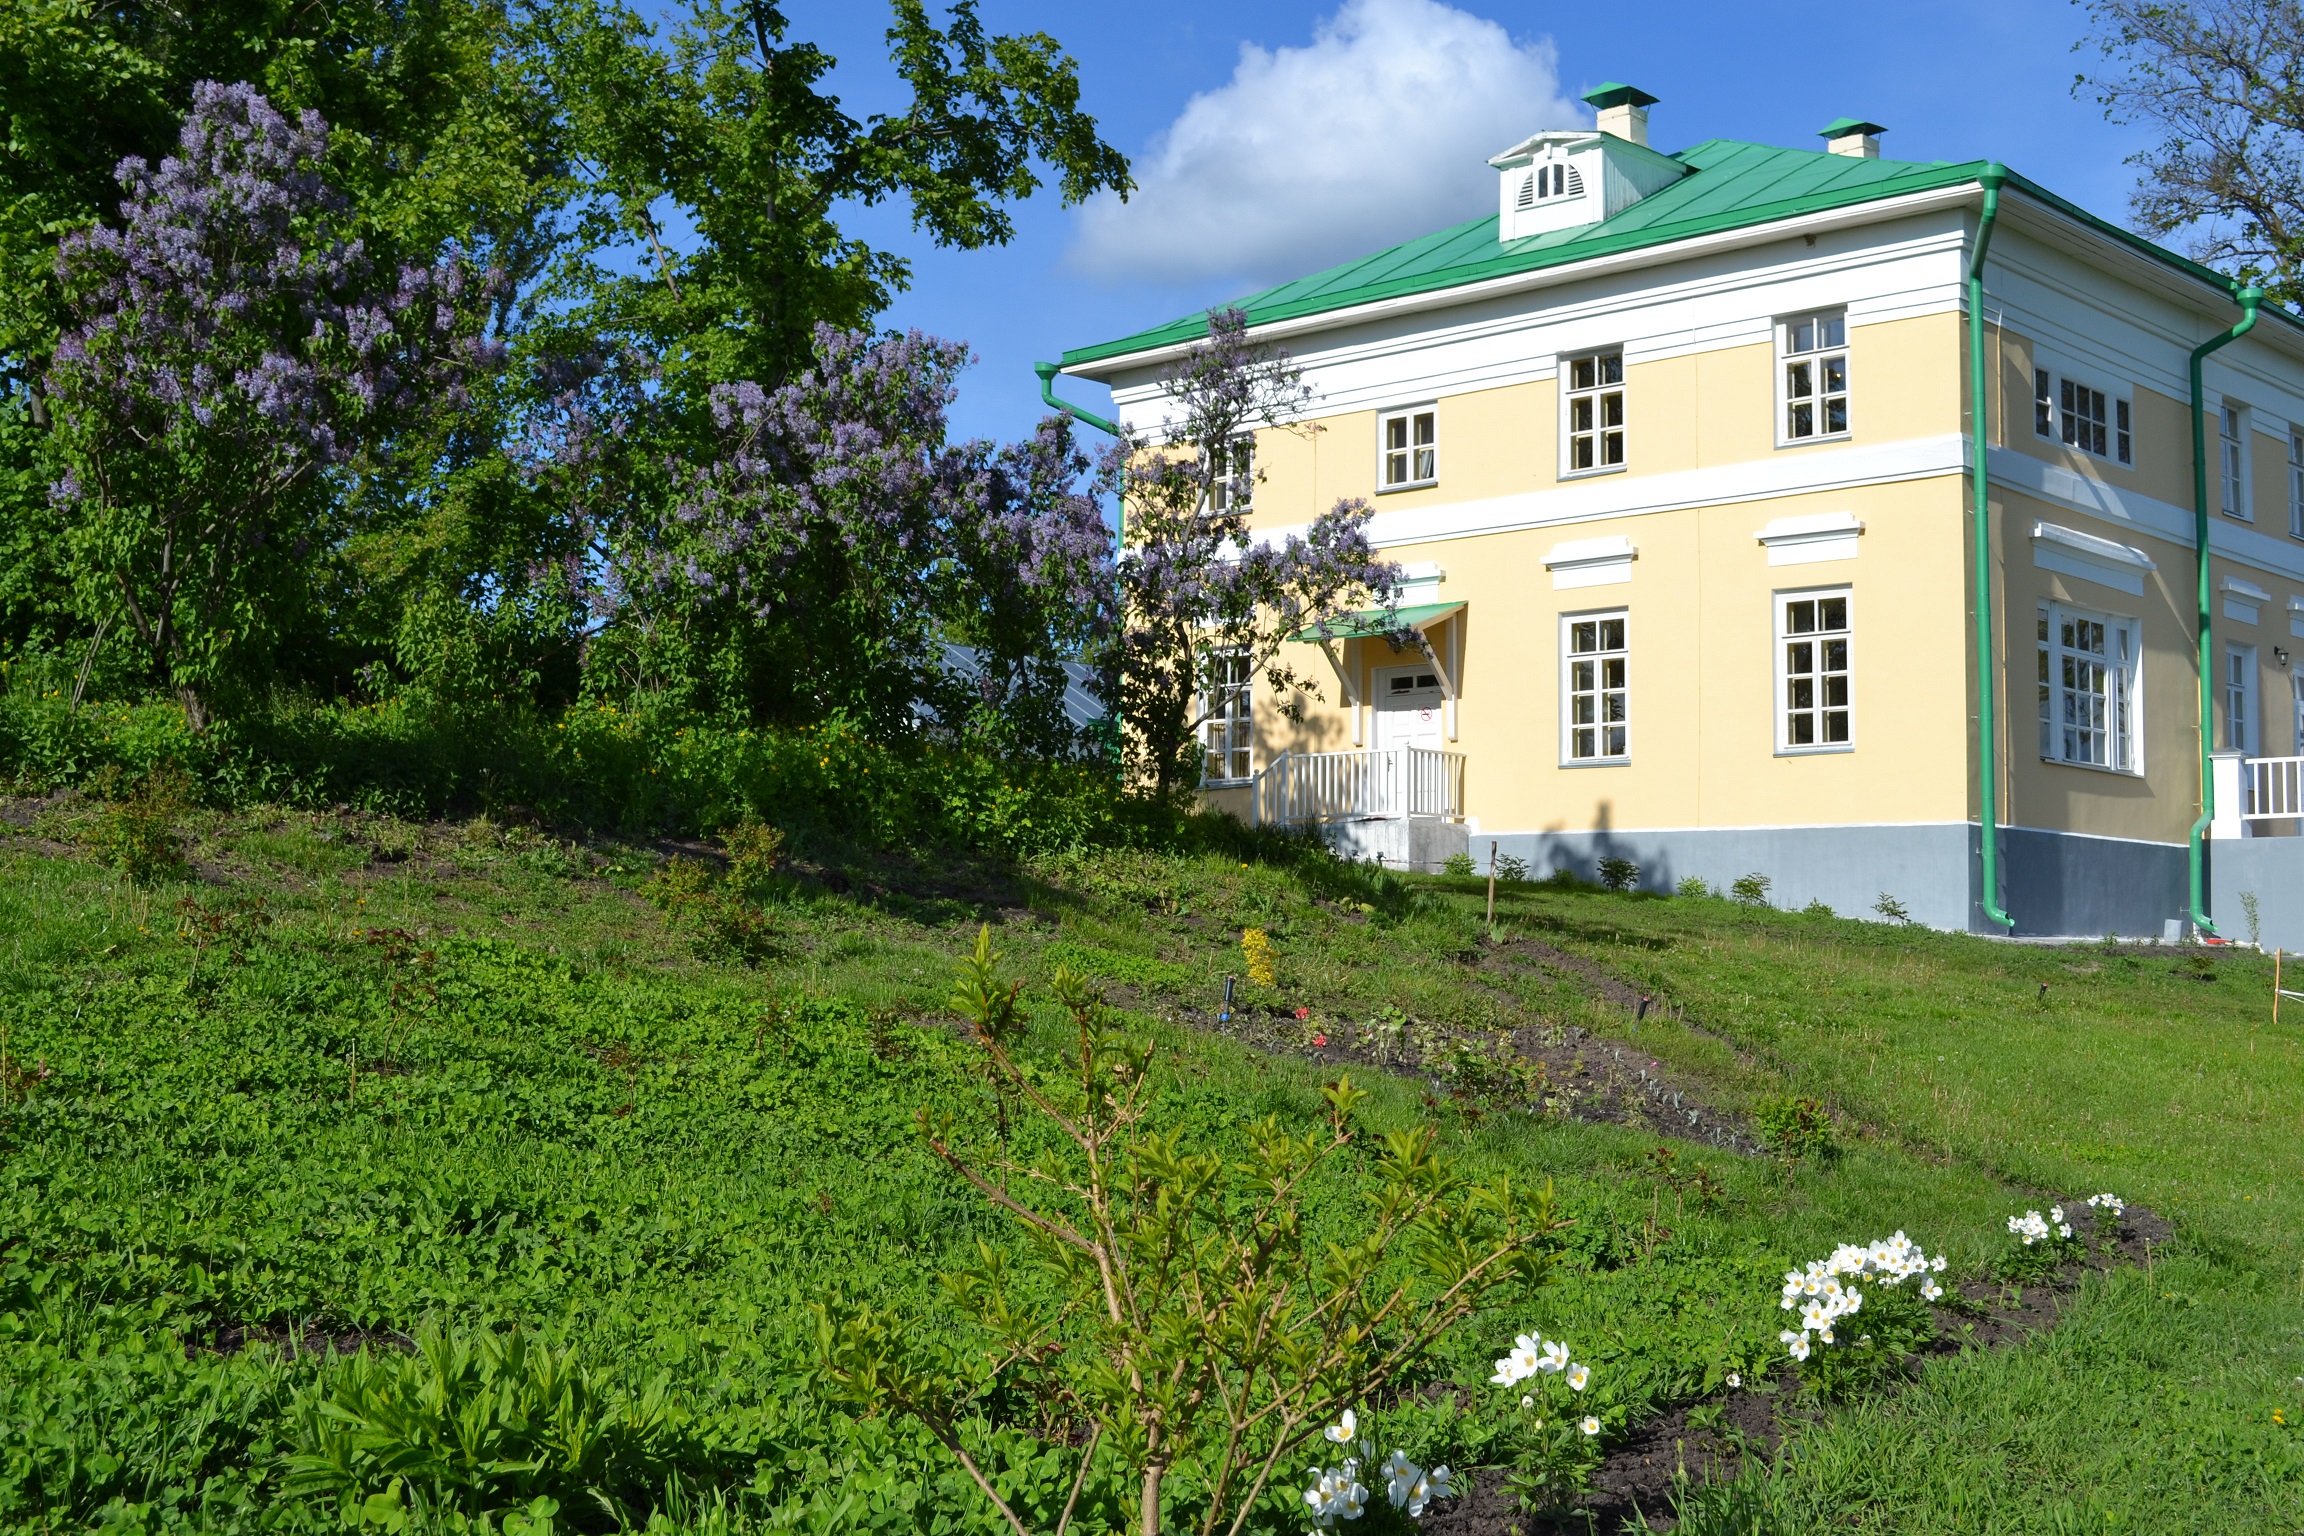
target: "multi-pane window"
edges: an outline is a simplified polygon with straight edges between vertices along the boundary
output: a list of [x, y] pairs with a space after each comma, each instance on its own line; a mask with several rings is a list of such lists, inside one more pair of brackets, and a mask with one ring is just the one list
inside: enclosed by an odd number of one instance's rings
[[2226, 713], [2226, 748], [2246, 753], [2255, 750], [2257, 712], [2255, 708], [2256, 654], [2253, 647], [2235, 645], [2227, 647], [2225, 687]]
[[1796, 441], [1848, 433], [1848, 364], [1845, 316], [1838, 314], [1820, 314], [1789, 320], [1782, 326], [1784, 438]]
[[1619, 613], [1564, 617], [1563, 731], [1565, 758], [1571, 761], [1606, 761], [1628, 757], [1628, 707], [1626, 615]]
[[1381, 464], [1380, 489], [1391, 490], [1431, 484], [1437, 480], [1436, 409], [1430, 406], [1387, 414], [1380, 418]]
[[2113, 459], [2124, 465], [2133, 465], [2132, 402], [2073, 379], [2059, 377], [2044, 368], [2035, 370], [2035, 433], [2099, 457]]
[[1239, 781], [1251, 778], [1251, 673], [1248, 655], [1242, 650], [1217, 651], [1208, 657], [1208, 713], [1201, 730], [1204, 749], [1203, 781], [1211, 782]]
[[2290, 429], [2287, 460], [2291, 535], [2304, 540], [2304, 429]]
[[2135, 620], [2069, 610], [2048, 604], [2038, 614], [2038, 700], [2042, 756], [2050, 761], [2139, 772], [2135, 746], [2138, 628]]
[[1616, 351], [1590, 353], [1566, 359], [1562, 369], [1567, 388], [1567, 472], [1576, 473], [1620, 467], [1625, 464], [1625, 414], [1622, 354]]
[[1228, 445], [1211, 449], [1209, 499], [1212, 510], [1246, 512], [1250, 508], [1254, 482], [1254, 436], [1242, 436]]
[[2247, 488], [2245, 421], [2243, 408], [2226, 401], [2218, 409], [2220, 475], [2222, 488], [2222, 509], [2226, 515], [2243, 520], [2251, 517], [2246, 494]]
[[1777, 595], [1777, 672], [1779, 708], [1778, 749], [1788, 751], [1844, 748], [1852, 744], [1850, 689], [1850, 600], [1847, 590]]

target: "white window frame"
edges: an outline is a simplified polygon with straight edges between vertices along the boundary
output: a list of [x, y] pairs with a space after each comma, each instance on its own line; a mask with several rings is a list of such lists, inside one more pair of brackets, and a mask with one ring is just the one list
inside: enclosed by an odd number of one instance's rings
[[2261, 717], [2259, 709], [2259, 672], [2256, 646], [2228, 643], [2225, 648], [2223, 686], [2225, 709], [2224, 734], [2226, 749], [2261, 756]]
[[[1623, 472], [1629, 467], [1628, 382], [1623, 347], [1612, 346], [1587, 349], [1560, 357], [1558, 364], [1560, 411], [1560, 479], [1570, 479]], [[1581, 468], [1574, 464], [1575, 440], [1579, 434], [1592, 437], [1594, 464]], [[1577, 402], [1591, 401], [1594, 424], [1588, 433], [1578, 434], [1574, 427]], [[1594, 382], [1580, 388], [1573, 383], [1575, 364], [1591, 362]], [[1612, 433], [1618, 440], [1619, 459], [1605, 462], [1606, 438]], [[1606, 423], [1607, 402], [1612, 396], [1619, 414], [1613, 428]], [[1605, 382], [1606, 362], [1615, 362], [1615, 381]]]
[[[1851, 434], [1847, 319], [1845, 311], [1834, 309], [1792, 315], [1779, 320], [1775, 327], [1777, 350], [1776, 387], [1777, 446], [1782, 447], [1803, 446], [1811, 443], [1847, 440]], [[1810, 418], [1812, 429], [1804, 434], [1794, 431], [1793, 412], [1798, 399], [1791, 390], [1794, 371], [1804, 365], [1810, 370], [1811, 390], [1806, 400], [1815, 408]], [[1825, 430], [1818, 419], [1822, 408], [1834, 397], [1840, 401], [1844, 424], [1836, 430]], [[1805, 350], [1796, 349], [1796, 329], [1804, 324], [1815, 327], [1814, 344]], [[1826, 383], [1829, 365], [1838, 361], [1840, 386], [1836, 392], [1820, 386]], [[1837, 344], [1824, 344], [1825, 326], [1836, 326], [1840, 332]]]
[[[1777, 755], [1811, 755], [1851, 752], [1855, 747], [1853, 695], [1853, 594], [1850, 585], [1778, 590], [1773, 595], [1773, 653], [1770, 666], [1774, 682], [1775, 743]], [[1844, 627], [1839, 630], [1792, 631], [1791, 610], [1795, 605], [1836, 600], [1843, 602]], [[1794, 715], [1813, 713], [1820, 717], [1833, 709], [1847, 716], [1846, 737], [1841, 740], [1793, 741]], [[1836, 676], [1847, 690], [1840, 705], [1814, 701], [1804, 706], [1795, 704], [1795, 683], [1802, 679], [1827, 684]], [[1805, 672], [1794, 673], [1795, 646], [1817, 644], [1817, 639], [1840, 642], [1842, 666], [1833, 669], [1811, 649]]]
[[[2134, 469], [2134, 409], [2131, 391], [2038, 363], [2034, 370], [2033, 407], [2035, 436], [2079, 451], [2092, 459], [2130, 469]], [[2101, 412], [2074, 409], [2081, 402], [2101, 404]], [[2094, 440], [2099, 433], [2104, 440], [2100, 449]]]
[[[1438, 482], [1437, 402], [1429, 402], [1382, 411], [1378, 416], [1377, 485], [1379, 494], [1430, 487]], [[1389, 478], [1392, 455], [1401, 454], [1409, 477], [1396, 481]], [[1400, 423], [1403, 447], [1392, 447], [1393, 424]], [[1423, 422], [1425, 435], [1420, 441], [1418, 423]], [[1419, 477], [1413, 472], [1420, 468], [1430, 471]]]
[[2292, 423], [2287, 434], [2287, 468], [2289, 495], [2290, 533], [2293, 538], [2304, 539], [2304, 427]]
[[2220, 506], [2225, 516], [2244, 521], [2254, 522], [2250, 482], [2252, 467], [2251, 439], [2253, 431], [2250, 408], [2236, 401], [2225, 399], [2218, 403], [2217, 462]]
[[[2084, 609], [2061, 603], [2041, 603], [2036, 610], [2037, 701], [2041, 759], [2052, 764], [2139, 777], [2145, 772], [2141, 723], [2143, 717], [2142, 626], [2137, 618]], [[2102, 664], [2105, 684], [2103, 695], [2105, 762], [2072, 754], [2067, 750], [2078, 738], [2065, 732], [2066, 693], [2064, 662], [2069, 659], [2083, 666]], [[2065, 621], [2103, 627], [2103, 652], [2067, 646], [2062, 639]], [[2082, 724], [2081, 731], [2094, 731], [2093, 724]]]
[[1254, 491], [1256, 438], [1252, 432], [1235, 438], [1228, 449], [1216, 449], [1217, 459], [1209, 483], [1209, 506], [1212, 511], [1247, 513], [1251, 511]]
[[[1563, 767], [1609, 766], [1630, 762], [1629, 616], [1625, 607], [1560, 614], [1559, 633], [1560, 667], [1560, 762]], [[1594, 624], [1596, 649], [1585, 652], [1574, 651], [1576, 625]], [[1574, 670], [1580, 659], [1595, 663], [1592, 688], [1579, 689]], [[1616, 722], [1603, 719], [1605, 699], [1610, 692], [1621, 696], [1622, 715]], [[1588, 723], [1577, 721], [1575, 705], [1580, 696], [1594, 699], [1594, 719]], [[1622, 750], [1612, 753], [1599, 750], [1608, 744], [1602, 732], [1612, 726], [1622, 729]], [[1581, 728], [1594, 732], [1594, 753], [1577, 755], [1576, 733]], [[1611, 659], [1623, 664], [1617, 688], [1608, 687], [1605, 672], [1600, 670]], [[1605, 625], [1612, 622], [1622, 626], [1619, 646], [1607, 648]]]
[[[1216, 700], [1203, 693], [1203, 707], [1209, 710], [1199, 729], [1203, 786], [1237, 785], [1253, 778], [1253, 674], [1245, 648], [1229, 648], [1206, 653], [1207, 688], [1227, 695]], [[1226, 770], [1222, 775], [1210, 773], [1211, 759], [1221, 756]], [[1238, 671], [1238, 677], [1222, 676], [1219, 669], [1224, 673]]]

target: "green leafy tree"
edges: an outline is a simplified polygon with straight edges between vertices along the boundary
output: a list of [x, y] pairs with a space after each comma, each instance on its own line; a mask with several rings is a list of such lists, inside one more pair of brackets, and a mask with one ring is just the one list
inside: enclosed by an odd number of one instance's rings
[[2304, 182], [2297, 177], [2298, 154], [2304, 151], [2304, 10], [2282, 0], [2087, 0], [2101, 70], [2081, 76], [2074, 89], [2093, 95], [2113, 120], [2150, 127], [2162, 137], [2132, 159], [2142, 173], [2130, 204], [2138, 227], [2151, 235], [2187, 234], [2199, 260], [2264, 287], [2272, 301], [2293, 307], [2304, 300]]
[[[562, 283], [587, 301], [601, 329], [644, 338], [663, 355], [673, 383], [779, 382], [811, 358], [817, 325], [864, 328], [909, 280], [908, 262], [843, 232], [836, 219], [842, 204], [908, 201], [915, 226], [941, 245], [969, 250], [1007, 243], [1015, 230], [1008, 206], [1053, 179], [1067, 205], [1106, 189], [1130, 191], [1127, 164], [1080, 108], [1076, 65], [1048, 35], [988, 35], [971, 0], [959, 0], [939, 27], [919, 0], [893, 0], [888, 51], [910, 99], [902, 110], [858, 119], [822, 88], [835, 57], [791, 33], [782, 7], [771, 0], [693, 0], [664, 37], [643, 11], [607, 0], [538, 0], [531, 55], [565, 124], [581, 217]], [[590, 259], [604, 248], [629, 246], [643, 257], [639, 272], [612, 271]], [[692, 242], [673, 237], [674, 223], [694, 229]]]

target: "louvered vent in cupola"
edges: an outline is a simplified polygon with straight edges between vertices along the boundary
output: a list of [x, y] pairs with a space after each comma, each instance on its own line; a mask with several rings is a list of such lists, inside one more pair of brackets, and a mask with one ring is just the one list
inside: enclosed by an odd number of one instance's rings
[[1506, 241], [1597, 223], [1688, 174], [1689, 166], [1646, 146], [1647, 107], [1656, 99], [1633, 88], [1611, 83], [1584, 96], [1598, 113], [1597, 129], [1558, 129], [1537, 133], [1489, 161], [1500, 173], [1499, 238]]
[[1538, 202], [1561, 198], [1581, 197], [1585, 190], [1582, 171], [1562, 161], [1539, 166], [1522, 178], [1516, 205], [1521, 209], [1533, 208]]

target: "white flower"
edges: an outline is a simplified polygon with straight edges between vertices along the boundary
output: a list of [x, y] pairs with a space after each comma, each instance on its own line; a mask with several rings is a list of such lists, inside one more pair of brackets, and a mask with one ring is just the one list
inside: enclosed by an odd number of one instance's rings
[[1410, 1518], [1419, 1518], [1432, 1499], [1454, 1497], [1455, 1491], [1450, 1484], [1451, 1472], [1445, 1465], [1435, 1468], [1418, 1479], [1408, 1492], [1405, 1508]]
[[1587, 1416], [1580, 1421], [1579, 1427], [1584, 1435], [1588, 1437], [1598, 1436], [1601, 1428], [1600, 1422], [1596, 1417]]
[[1395, 1507], [1403, 1507], [1408, 1501], [1412, 1488], [1422, 1480], [1422, 1471], [1397, 1448], [1381, 1466], [1380, 1470], [1385, 1478], [1388, 1500]]
[[1822, 1302], [1811, 1302], [1801, 1310], [1800, 1315], [1804, 1330], [1819, 1330], [1827, 1327], [1833, 1315], [1830, 1309]]
[[1336, 1510], [1338, 1517], [1345, 1520], [1357, 1520], [1365, 1513], [1369, 1490], [1348, 1470], [1344, 1475], [1337, 1495]]
[[1805, 1333], [1794, 1336], [1788, 1346], [1788, 1352], [1794, 1360], [1804, 1362], [1810, 1357], [1811, 1347]]
[[1355, 1412], [1348, 1407], [1341, 1414], [1338, 1421], [1327, 1428], [1324, 1432], [1327, 1439], [1335, 1444], [1345, 1444], [1352, 1440], [1357, 1433], [1357, 1420]]
[[1540, 1350], [1542, 1343], [1541, 1336], [1533, 1331], [1516, 1336], [1515, 1341], [1517, 1348], [1528, 1351], [1532, 1355]]
[[2057, 1232], [2060, 1238], [2069, 1239], [2073, 1236], [2073, 1228], [2068, 1224], [2060, 1224], [2057, 1228]]
[[1533, 1407], [1535, 1399], [1530, 1395], [1524, 1395], [1521, 1400], [1521, 1405], [1523, 1409], [1528, 1409]]
[[1728, 1373], [1725, 1378], [1726, 1385], [1731, 1388], [1741, 1388], [1741, 1374], [1733, 1371]]
[[2049, 1220], [2053, 1223], [2061, 1223], [2065, 1220], [2063, 1210], [2060, 1205], [2050, 1207]]
[[1570, 1367], [1567, 1373], [1567, 1380], [1572, 1390], [1579, 1392], [1584, 1390], [1588, 1382], [1590, 1374], [1588, 1366], [1578, 1363]]
[[1931, 1267], [1935, 1272], [1943, 1272], [1947, 1266], [1947, 1258], [1940, 1254], [1933, 1259]]
[[1926, 1279], [1920, 1289], [1920, 1294], [1924, 1300], [1933, 1301], [1943, 1296], [1943, 1288], [1932, 1279]]
[[1540, 1371], [1555, 1372], [1565, 1370], [1570, 1362], [1570, 1351], [1565, 1343], [1556, 1340], [1544, 1343], [1541, 1359], [1535, 1368]]

